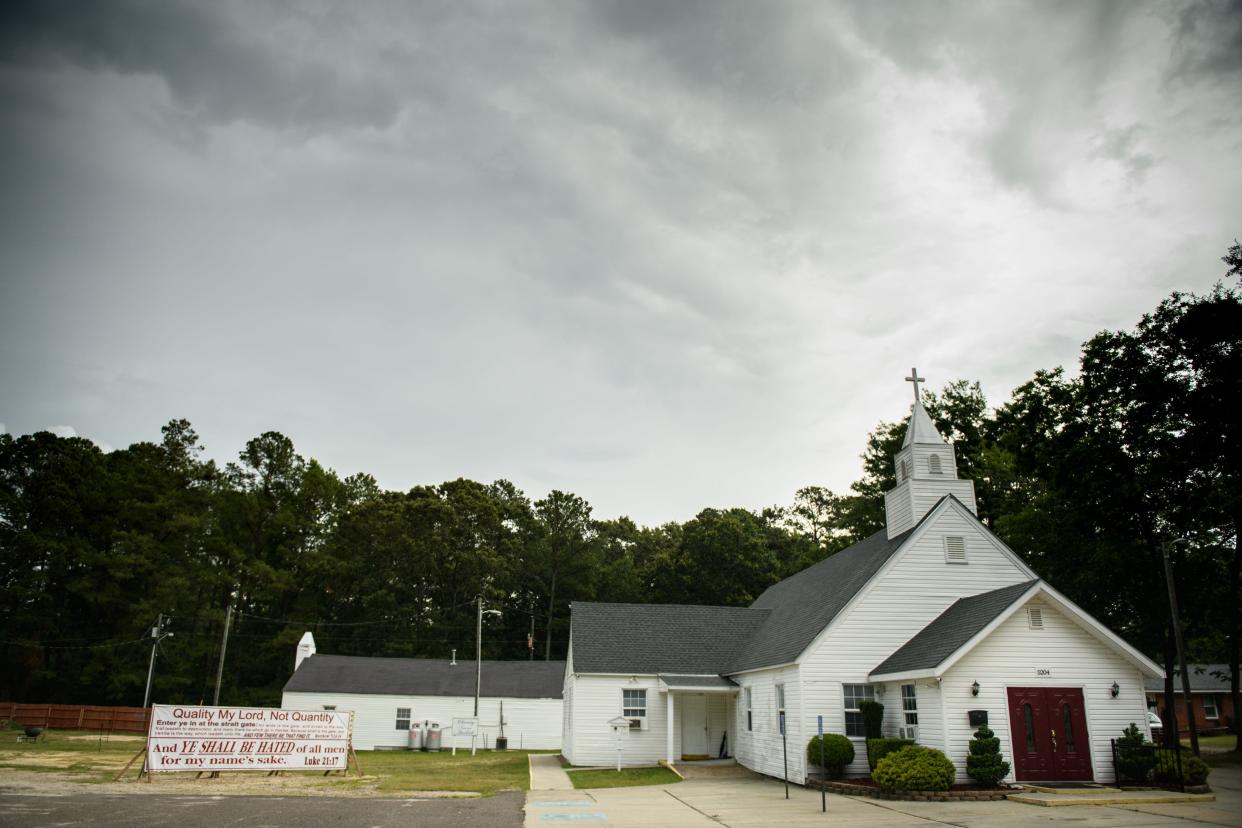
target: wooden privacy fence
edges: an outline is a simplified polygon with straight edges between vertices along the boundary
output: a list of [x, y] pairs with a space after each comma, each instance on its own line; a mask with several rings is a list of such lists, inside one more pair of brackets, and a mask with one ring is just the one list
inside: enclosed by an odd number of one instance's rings
[[149, 710], [144, 708], [50, 704], [21, 704], [0, 702], [0, 720], [11, 719], [19, 724], [43, 727], [49, 729], [74, 729], [116, 732], [147, 733]]

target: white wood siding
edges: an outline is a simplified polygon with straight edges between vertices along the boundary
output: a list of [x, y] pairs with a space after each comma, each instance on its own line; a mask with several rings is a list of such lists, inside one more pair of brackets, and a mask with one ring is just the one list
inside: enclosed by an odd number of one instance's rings
[[911, 479], [886, 493], [885, 500], [887, 537], [891, 538], [911, 528], [929, 512], [944, 495], [952, 494], [972, 512], [976, 512], [976, 505], [973, 481], [940, 476], [932, 479], [924, 478]]
[[[757, 772], [784, 779], [784, 765], [777, 709], [776, 684], [784, 682], [785, 687], [789, 780], [802, 784], [806, 779], [805, 752], [808, 740], [816, 733], [813, 717], [808, 729], [803, 711], [798, 666], [792, 666], [748, 673], [732, 677], [742, 688], [736, 698], [736, 713], [733, 724], [736, 729], [734, 755], [739, 763]], [[753, 703], [752, 730], [746, 731], [745, 688], [751, 688]], [[825, 733], [829, 731], [825, 720]]]
[[[947, 734], [947, 754], [958, 768], [958, 781], [965, 781], [965, 757], [974, 731], [968, 724], [966, 710], [987, 709], [990, 727], [1001, 740], [1001, 750], [1010, 765], [1012, 782], [1013, 746], [1009, 723], [1007, 687], [1069, 687], [1083, 690], [1095, 782], [1114, 782], [1110, 743], [1132, 722], [1145, 729], [1146, 710], [1141, 671], [1039, 595], [1026, 604], [1042, 608], [1044, 625], [1042, 630], [1030, 630], [1024, 608], [1016, 612], [944, 675], [940, 690], [943, 695]], [[978, 698], [970, 695], [970, 684], [977, 680], [981, 688]], [[1111, 698], [1111, 686], [1115, 680], [1122, 688], [1119, 697]], [[1036, 676], [1036, 669], [1052, 670], [1049, 677]]]
[[574, 679], [571, 713], [572, 734], [566, 733], [572, 745], [565, 757], [576, 766], [614, 765], [617, 759], [615, 740], [608, 721], [622, 714], [623, 689], [646, 689], [647, 717], [646, 730], [626, 732], [622, 765], [653, 765], [665, 757], [666, 720], [667, 716], [665, 695], [660, 693], [657, 676], [636, 676], [632, 683], [629, 677], [578, 674]]
[[[410, 708], [412, 721], [428, 720], [439, 723], [444, 729], [442, 748], [450, 748], [452, 743], [449, 731], [453, 718], [472, 717], [474, 697], [408, 696], [289, 692], [283, 694], [281, 707], [287, 709], [317, 710], [333, 705], [337, 710], [354, 712], [353, 746], [359, 750], [370, 750], [379, 747], [402, 747], [408, 745], [408, 732], [395, 729], [397, 708]], [[559, 749], [561, 745], [562, 717], [562, 699], [504, 698], [505, 734], [512, 749]], [[480, 731], [486, 736], [478, 742], [479, 747], [492, 747], [498, 732], [500, 698], [482, 698], [479, 707]]]
[[[806, 704], [803, 721], [804, 733], [813, 734], [817, 715], [824, 714], [825, 732], [845, 734], [842, 684], [869, 684], [869, 672], [958, 599], [1027, 580], [1031, 577], [993, 544], [977, 521], [951, 505], [938, 514], [911, 545], [900, 551], [853, 605], [848, 607], [800, 659]], [[968, 564], [945, 564], [943, 539], [946, 534], [965, 537]], [[865, 739], [855, 739], [856, 762], [847, 768], [848, 775], [867, 775]], [[891, 705], [900, 709], [899, 683], [880, 700], [886, 706], [886, 719]], [[920, 729], [925, 707], [920, 696]], [[928, 744], [921, 730], [920, 741]]]

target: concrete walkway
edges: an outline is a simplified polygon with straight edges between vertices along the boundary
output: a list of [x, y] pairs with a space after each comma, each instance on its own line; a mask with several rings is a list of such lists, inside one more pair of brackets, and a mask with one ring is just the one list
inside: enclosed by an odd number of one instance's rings
[[689, 780], [671, 785], [570, 791], [532, 791], [527, 795], [525, 828], [564, 822], [581, 822], [632, 828], [721, 828], [756, 828], [777, 825], [788, 828], [862, 825], [866, 828], [932, 828], [936, 826], [1040, 828], [1058, 824], [1120, 828], [1139, 828], [1242, 825], [1242, 800], [1235, 791], [1217, 789], [1218, 801], [1201, 803], [1045, 808], [1005, 801], [950, 803], [884, 801], [828, 794], [826, 814], [821, 811], [820, 792], [790, 785], [790, 798], [785, 800], [783, 783], [767, 778], [753, 779]]
[[555, 754], [529, 754], [530, 791], [573, 791], [574, 787], [568, 775], [560, 765], [560, 757]]

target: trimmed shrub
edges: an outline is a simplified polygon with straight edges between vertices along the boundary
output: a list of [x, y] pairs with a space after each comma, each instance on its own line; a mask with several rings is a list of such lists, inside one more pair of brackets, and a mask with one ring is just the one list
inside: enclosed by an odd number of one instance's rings
[[952, 762], [939, 750], [917, 745], [908, 746], [890, 754], [880, 761], [872, 775], [872, 779], [885, 791], [944, 791], [949, 789], [955, 779], [956, 769]]
[[821, 737], [817, 735], [810, 739], [807, 749], [807, 758], [810, 763], [824, 768], [826, 775], [830, 778], [840, 778], [844, 771], [844, 767], [852, 762], [855, 757], [855, 750], [853, 744], [846, 736], [839, 734], [825, 734]]
[[[1185, 785], [1200, 785], [1205, 784], [1211, 771], [1210, 767], [1201, 759], [1183, 751], [1181, 759], [1181, 764]], [[1178, 768], [1176, 755], [1169, 751], [1160, 751], [1154, 769], [1154, 781], [1159, 784], [1166, 785], [1178, 784]]]
[[882, 737], [882, 729], [884, 706], [872, 700], [864, 700], [859, 703], [859, 710], [864, 722], [864, 734], [867, 739], [878, 739]]
[[970, 754], [967, 758], [967, 774], [980, 785], [992, 787], [998, 785], [1009, 772], [1010, 766], [1003, 758], [1000, 752], [1000, 741], [987, 726], [983, 725], [978, 729], [969, 745]]
[[886, 756], [909, 745], [915, 744], [913, 740], [894, 738], [878, 738], [874, 739], [867, 739], [866, 744], [868, 761], [871, 771], [874, 771], [879, 761]]
[[1116, 740], [1117, 768], [1120, 774], [1132, 781], [1144, 782], [1156, 764], [1156, 756], [1152, 746], [1146, 743], [1142, 732], [1138, 730], [1136, 724], [1132, 722], [1123, 732], [1123, 736]]

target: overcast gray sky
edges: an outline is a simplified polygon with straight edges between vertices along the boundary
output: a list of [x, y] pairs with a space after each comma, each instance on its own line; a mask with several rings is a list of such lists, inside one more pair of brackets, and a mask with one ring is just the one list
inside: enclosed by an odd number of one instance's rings
[[1129, 327], [1173, 289], [1204, 291], [1224, 273], [1219, 258], [1242, 229], [1242, 11], [1239, 3], [637, 2], [79, 2], [7, 0], [0, 12], [0, 423], [13, 434], [53, 428], [117, 447], [154, 439], [169, 418], [189, 418], [216, 459], [232, 460], [248, 439], [273, 428], [343, 475], [365, 470], [394, 490], [458, 477], [511, 479], [535, 498], [556, 487], [584, 495], [602, 518], [626, 513], [642, 523], [687, 519], [705, 506], [783, 504], [812, 482], [843, 491], [862, 471], [858, 457], [870, 428], [907, 412], [913, 364], [937, 387], [954, 378], [979, 379], [995, 404], [1038, 369], [1075, 363], [1081, 342], [1102, 328]]

